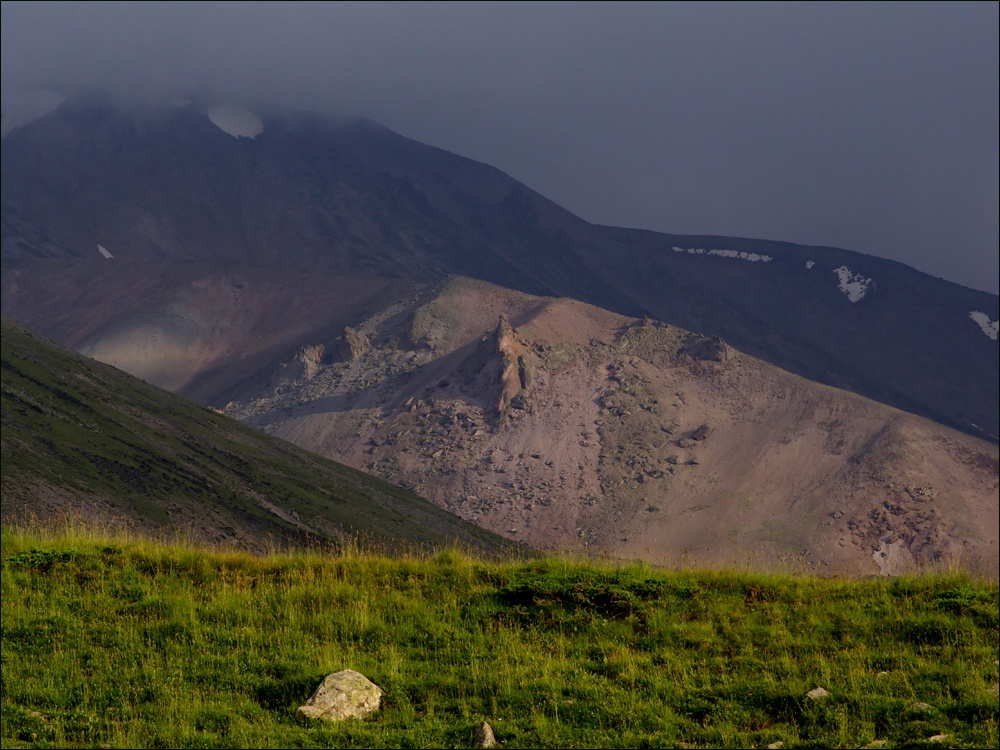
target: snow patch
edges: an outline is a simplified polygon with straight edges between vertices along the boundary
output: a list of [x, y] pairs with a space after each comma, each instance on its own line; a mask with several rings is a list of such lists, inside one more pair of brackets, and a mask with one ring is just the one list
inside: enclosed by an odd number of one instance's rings
[[811, 260], [808, 260], [805, 265], [807, 269], [812, 269], [815, 264], [815, 262]]
[[769, 262], [773, 259], [771, 256], [724, 249], [684, 248], [674, 246], [672, 249], [677, 252], [692, 254], [712, 255], [722, 257], [738, 259], [744, 260], [750, 262]]
[[107, 259], [112, 259], [114, 256], [102, 245], [98, 244], [97, 247], [98, 250], [103, 257]]
[[993, 435], [985, 430], [979, 425], [969, 421], [969, 425], [988, 437], [993, 440], [1000, 440], [997, 435]]
[[56, 109], [65, 101], [65, 97], [53, 91], [44, 89], [33, 90], [13, 90], [4, 93], [0, 101], [0, 109], [2, 109], [2, 125], [0, 125], [0, 137], [4, 137], [13, 130], [28, 124], [48, 114]]
[[864, 277], [863, 275], [854, 273], [845, 265], [833, 270], [839, 280], [838, 288], [852, 303], [856, 303], [865, 297], [869, 289], [874, 283], [873, 279]]
[[998, 340], [998, 327], [1000, 327], [1000, 319], [994, 321], [990, 321], [989, 316], [983, 312], [977, 311], [971, 311], [968, 316], [980, 326], [984, 334], [993, 340]]
[[173, 98], [171, 101], [172, 105], [179, 108], [188, 108], [192, 103], [191, 99], [185, 98]]
[[216, 105], [207, 109], [207, 115], [211, 122], [228, 134], [237, 138], [244, 137], [254, 139], [263, 132], [263, 122], [259, 117], [244, 109], [231, 105]]

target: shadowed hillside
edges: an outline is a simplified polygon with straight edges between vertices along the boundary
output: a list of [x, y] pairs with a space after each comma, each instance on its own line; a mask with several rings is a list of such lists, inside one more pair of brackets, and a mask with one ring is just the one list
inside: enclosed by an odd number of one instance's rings
[[233, 544], [255, 550], [296, 545], [336, 546], [354, 540], [394, 549], [460, 543], [493, 554], [514, 546], [390, 484], [259, 433], [217, 413], [55, 345], [5, 320], [2, 329], [2, 517], [5, 523], [72, 515], [113, 525], [121, 524], [151, 533], [183, 532], [213, 543]]

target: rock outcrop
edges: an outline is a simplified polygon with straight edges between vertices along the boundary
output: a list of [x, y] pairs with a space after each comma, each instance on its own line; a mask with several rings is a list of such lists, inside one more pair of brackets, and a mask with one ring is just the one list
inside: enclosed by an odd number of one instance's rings
[[691, 334], [686, 339], [678, 354], [690, 356], [693, 360], [700, 360], [720, 362], [726, 362], [730, 355], [730, 349], [724, 340], [718, 337], [708, 337]]
[[324, 352], [324, 346], [321, 344], [310, 346], [305, 346], [301, 348], [294, 360], [302, 366], [302, 374], [307, 379], [313, 378], [319, 370]]
[[368, 349], [369, 343], [364, 336], [349, 326], [345, 326], [341, 337], [338, 346], [339, 355], [342, 360], [347, 362], [359, 359]]
[[324, 348], [322, 344], [303, 347], [297, 352], [291, 361], [281, 364], [271, 377], [270, 387], [276, 395], [312, 379], [320, 370]]
[[297, 713], [310, 718], [332, 721], [337, 721], [349, 718], [362, 718], [378, 710], [381, 704], [382, 690], [363, 675], [350, 669], [329, 674], [305, 704], [298, 708]]
[[499, 381], [501, 390], [497, 404], [497, 412], [502, 414], [508, 406], [515, 409], [525, 409], [527, 405], [527, 390], [530, 384], [530, 370], [526, 360], [527, 348], [519, 340], [506, 315], [501, 314], [495, 334], [496, 348], [501, 358]]

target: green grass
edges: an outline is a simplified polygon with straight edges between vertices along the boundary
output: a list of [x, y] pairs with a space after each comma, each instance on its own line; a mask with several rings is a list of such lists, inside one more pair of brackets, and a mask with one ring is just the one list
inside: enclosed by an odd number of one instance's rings
[[[404, 747], [469, 746], [476, 723], [488, 719], [503, 746], [756, 747], [780, 741], [787, 747], [858, 747], [880, 738], [890, 746], [916, 746], [941, 733], [955, 746], [998, 746], [998, 586], [957, 574], [887, 580], [824, 580], [726, 572], [657, 572], [647, 567], [583, 565], [556, 559], [504, 562], [475, 560], [453, 551], [392, 559], [353, 550], [322, 554], [253, 555], [72, 531], [48, 534], [5, 529], [2, 536], [2, 678], [0, 736], [4, 747], [50, 746], [237, 747]], [[356, 668], [384, 689], [384, 708], [366, 720], [329, 725], [297, 719], [295, 713], [327, 672]], [[803, 695], [818, 685], [830, 690], [831, 698], [815, 704]]]

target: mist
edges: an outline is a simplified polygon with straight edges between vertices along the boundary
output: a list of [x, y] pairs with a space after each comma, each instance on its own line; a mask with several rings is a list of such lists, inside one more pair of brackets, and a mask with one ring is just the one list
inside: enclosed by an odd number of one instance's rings
[[105, 89], [124, 97], [154, 98], [192, 92], [241, 101], [260, 101], [335, 114], [367, 116], [411, 138], [494, 165], [590, 222], [678, 233], [732, 235], [841, 247], [901, 261], [936, 276], [996, 294], [1000, 285], [1000, 149], [1000, 31], [997, 3], [901, 4], [610, 4], [30, 3], [2, 2], [2, 88]]

